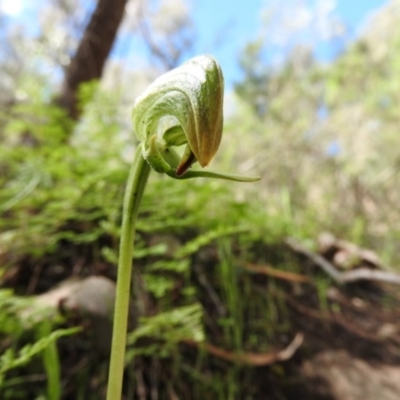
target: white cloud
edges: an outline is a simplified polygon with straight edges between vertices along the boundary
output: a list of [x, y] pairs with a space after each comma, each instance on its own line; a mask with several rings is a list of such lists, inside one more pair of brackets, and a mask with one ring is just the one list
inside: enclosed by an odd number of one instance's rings
[[10, 16], [15, 16], [21, 13], [23, 9], [23, 7], [22, 0], [0, 0], [0, 12]]

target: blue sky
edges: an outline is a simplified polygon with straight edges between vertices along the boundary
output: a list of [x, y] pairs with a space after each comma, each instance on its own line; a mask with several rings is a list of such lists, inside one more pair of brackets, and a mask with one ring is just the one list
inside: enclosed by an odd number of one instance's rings
[[345, 22], [352, 26], [359, 26], [363, 22], [370, 12], [375, 10], [379, 8], [383, 5], [389, 2], [386, 0], [337, 0], [337, 8], [340, 15], [341, 15]]
[[[262, 20], [263, 10], [272, 4], [274, 0], [191, 0], [193, 5], [192, 10], [196, 33], [196, 45], [195, 50], [196, 54], [209, 53], [214, 55], [221, 64], [224, 72], [227, 88], [232, 87], [233, 82], [240, 79], [240, 70], [238, 64], [238, 57], [239, 53], [249, 41], [256, 39], [263, 26]], [[354, 38], [369, 16], [379, 8], [386, 4], [389, 0], [325, 0], [325, 3], [334, 3], [336, 7], [333, 11], [344, 23], [346, 27], [346, 39]], [[9, 15], [11, 19], [17, 22], [23, 18], [28, 19], [32, 25], [32, 13], [33, 7], [39, 7], [46, 4], [46, 0], [35, 0], [36, 4], [29, 0], [0, 0], [0, 11]], [[328, 43], [320, 43], [317, 50], [319, 55], [323, 57], [332, 52]], [[315, 7], [322, 4], [321, 0], [305, 0], [302, 2]], [[128, 51], [142, 51], [135, 45], [130, 45]], [[295, 0], [285, 2], [292, 5]], [[295, 12], [292, 19], [299, 17]]]
[[[262, 10], [273, 2], [266, 0], [248, 0], [244, 1], [220, 0], [199, 0], [194, 2], [193, 15], [198, 35], [198, 51], [202, 53], [209, 52], [216, 56], [222, 66], [225, 76], [227, 87], [231, 86], [234, 81], [240, 79], [240, 71], [237, 61], [239, 51], [251, 40], [256, 38], [262, 26]], [[388, 3], [388, 0], [336, 0], [335, 14], [345, 23], [348, 38], [354, 38], [369, 16], [379, 8]], [[318, 0], [306, 2], [312, 5], [318, 3]], [[323, 43], [320, 48], [321, 54], [325, 51]]]

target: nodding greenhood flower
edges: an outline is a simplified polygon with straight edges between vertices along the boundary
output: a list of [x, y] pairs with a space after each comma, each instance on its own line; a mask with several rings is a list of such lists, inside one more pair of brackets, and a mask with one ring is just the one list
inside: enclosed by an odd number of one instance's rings
[[[247, 178], [234, 175], [217, 173], [209, 171], [188, 170], [197, 160], [203, 168], [208, 165], [217, 151], [221, 141], [223, 125], [223, 100], [224, 86], [222, 70], [216, 60], [207, 54], [193, 58], [181, 66], [166, 73], [154, 81], [141, 96], [137, 98], [133, 110], [133, 124], [137, 135], [142, 144], [142, 154], [151, 167], [158, 172], [167, 174], [175, 178], [182, 179], [196, 177], [213, 177], [241, 181], [253, 181], [259, 178]], [[182, 157], [171, 147], [186, 144]]]

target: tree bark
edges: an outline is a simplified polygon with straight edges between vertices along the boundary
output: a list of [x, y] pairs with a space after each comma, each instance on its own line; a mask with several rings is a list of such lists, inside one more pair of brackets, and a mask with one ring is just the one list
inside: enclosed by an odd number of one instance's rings
[[101, 78], [104, 66], [117, 34], [118, 28], [122, 20], [127, 0], [98, 0], [97, 6], [85, 31], [77, 50], [66, 71], [61, 93], [55, 102], [65, 109], [70, 117], [75, 120], [79, 118], [80, 112], [77, 102], [77, 89], [81, 83], [88, 82], [92, 80]]

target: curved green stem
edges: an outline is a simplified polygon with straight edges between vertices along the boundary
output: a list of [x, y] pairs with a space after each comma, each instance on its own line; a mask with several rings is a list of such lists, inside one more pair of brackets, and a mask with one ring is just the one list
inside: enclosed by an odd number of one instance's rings
[[118, 270], [114, 315], [113, 332], [111, 355], [107, 393], [107, 400], [116, 400], [121, 399], [124, 366], [125, 352], [128, 323], [128, 318], [132, 270], [132, 261], [135, 231], [135, 225], [139, 207], [144, 191], [150, 171], [150, 167], [141, 154], [143, 145], [139, 145], [136, 151], [127, 184], [124, 201]]

